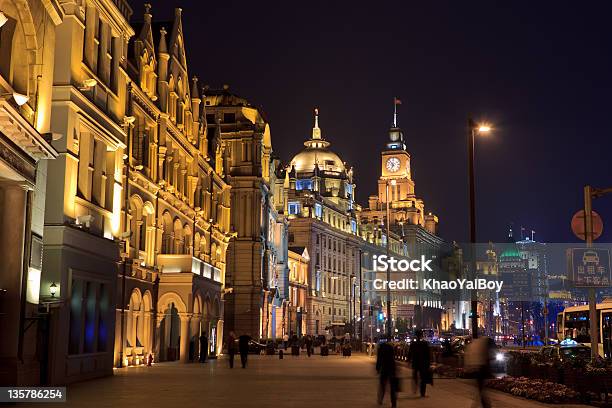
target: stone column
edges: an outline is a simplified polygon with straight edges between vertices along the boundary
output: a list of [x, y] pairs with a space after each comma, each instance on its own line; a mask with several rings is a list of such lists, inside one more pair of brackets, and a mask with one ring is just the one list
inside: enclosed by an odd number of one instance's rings
[[9, 372], [0, 368], [0, 379], [16, 376], [15, 368], [17, 363], [19, 343], [20, 323], [20, 304], [22, 285], [24, 247], [25, 237], [26, 197], [27, 191], [26, 187], [16, 183], [0, 183], [0, 258], [2, 262], [0, 277], [0, 314], [6, 314], [2, 318], [2, 335], [0, 335], [0, 367], [6, 368]]
[[224, 328], [224, 321], [220, 318], [217, 323], [217, 329], [216, 350], [216, 355], [220, 355], [222, 353], [224, 334], [223, 332]]
[[181, 322], [180, 333], [180, 363], [189, 363], [189, 343], [190, 327], [191, 314], [187, 313], [179, 313], [179, 317]]
[[153, 331], [154, 331], [152, 319], [152, 311], [144, 311], [144, 317], [143, 326], [144, 348], [143, 354], [145, 359], [145, 363], [148, 357], [149, 353], [153, 353]]
[[153, 352], [155, 362], [161, 362], [161, 331], [160, 333], [161, 324], [164, 318], [164, 314], [158, 312], [157, 317], [155, 324], [155, 330], [153, 336], [154, 341]]
[[197, 359], [199, 358], [201, 352], [200, 347], [200, 330], [202, 319], [202, 315], [200, 314], [194, 314], [192, 319], [193, 329], [193, 334], [196, 336], [194, 346], [194, 358]]

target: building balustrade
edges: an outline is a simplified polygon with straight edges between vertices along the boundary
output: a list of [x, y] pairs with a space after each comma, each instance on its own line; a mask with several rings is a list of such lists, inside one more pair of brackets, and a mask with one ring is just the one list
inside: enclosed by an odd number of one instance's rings
[[220, 283], [221, 281], [221, 270], [200, 259], [187, 254], [183, 254], [179, 255], [175, 254], [160, 254], [158, 257], [158, 264], [162, 269], [163, 273], [190, 273], [210, 279]]

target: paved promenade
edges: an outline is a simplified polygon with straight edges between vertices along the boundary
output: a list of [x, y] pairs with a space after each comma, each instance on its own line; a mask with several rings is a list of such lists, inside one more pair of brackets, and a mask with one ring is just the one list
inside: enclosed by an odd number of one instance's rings
[[[214, 360], [204, 364], [192, 364], [164, 363], [149, 367], [127, 368], [116, 370], [112, 377], [70, 385], [67, 393], [68, 403], [44, 406], [91, 408], [102, 407], [165, 407], [178, 408], [201, 407], [301, 407], [309, 408], [332, 407], [355, 408], [359, 407], [376, 408], [376, 379], [373, 359], [362, 355], [345, 358], [334, 356], [292, 357], [287, 355], [282, 361], [276, 356], [258, 356], [250, 355], [248, 368], [242, 369], [238, 358], [234, 369], [230, 370], [226, 359]], [[475, 387], [468, 380], [446, 379], [436, 379], [433, 387], [428, 388], [428, 397], [421, 399], [411, 394], [410, 372], [406, 369], [401, 369], [403, 392], [399, 394], [398, 407], [434, 407], [471, 408]], [[494, 408], [553, 407], [538, 403], [492, 391], [491, 396]], [[390, 407], [388, 396], [382, 406]], [[41, 407], [37, 404], [28, 406]]]

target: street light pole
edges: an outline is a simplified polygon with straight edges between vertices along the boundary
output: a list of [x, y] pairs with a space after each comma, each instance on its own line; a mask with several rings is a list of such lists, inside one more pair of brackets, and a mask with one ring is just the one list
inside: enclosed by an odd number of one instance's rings
[[[600, 197], [603, 195], [612, 193], [612, 188], [594, 188], [589, 185], [584, 187], [584, 228], [585, 242], [587, 247], [591, 247], [593, 242], [593, 224], [592, 203], [592, 199]], [[594, 361], [598, 355], [598, 345], [599, 331], [596, 307], [596, 295], [595, 288], [589, 288], [589, 319], [591, 343], [591, 356]]]
[[[475, 209], [475, 189], [474, 154], [474, 148], [476, 128], [475, 122], [470, 118], [468, 121], [468, 138], [467, 142], [468, 152], [468, 168], [469, 190], [469, 210], [470, 232], [470, 262], [471, 266], [470, 270], [473, 275], [476, 275], [475, 266], [476, 268], [475, 257], [476, 230]], [[478, 306], [477, 295], [473, 290], [471, 293], [471, 311], [470, 315], [471, 319], [471, 324], [472, 338], [478, 338], [478, 319], [477, 310]]]
[[[475, 259], [476, 227], [475, 192], [474, 149], [476, 133], [482, 134], [487, 133], [491, 130], [489, 126], [485, 125], [477, 125], [472, 118], [468, 118], [467, 138], [468, 158], [468, 173], [469, 195], [469, 212], [470, 234], [470, 248], [469, 252], [470, 256], [471, 274], [476, 278], [476, 263]], [[473, 338], [478, 338], [478, 316], [477, 312], [478, 306], [477, 291], [471, 290], [471, 329]]]

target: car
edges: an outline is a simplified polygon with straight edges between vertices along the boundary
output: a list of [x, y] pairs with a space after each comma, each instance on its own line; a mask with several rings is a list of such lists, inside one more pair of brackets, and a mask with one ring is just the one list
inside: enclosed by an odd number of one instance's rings
[[587, 362], [591, 360], [591, 351], [590, 347], [579, 344], [574, 345], [556, 345], [544, 346], [540, 351], [545, 357], [562, 361], [575, 361], [575, 360]]

